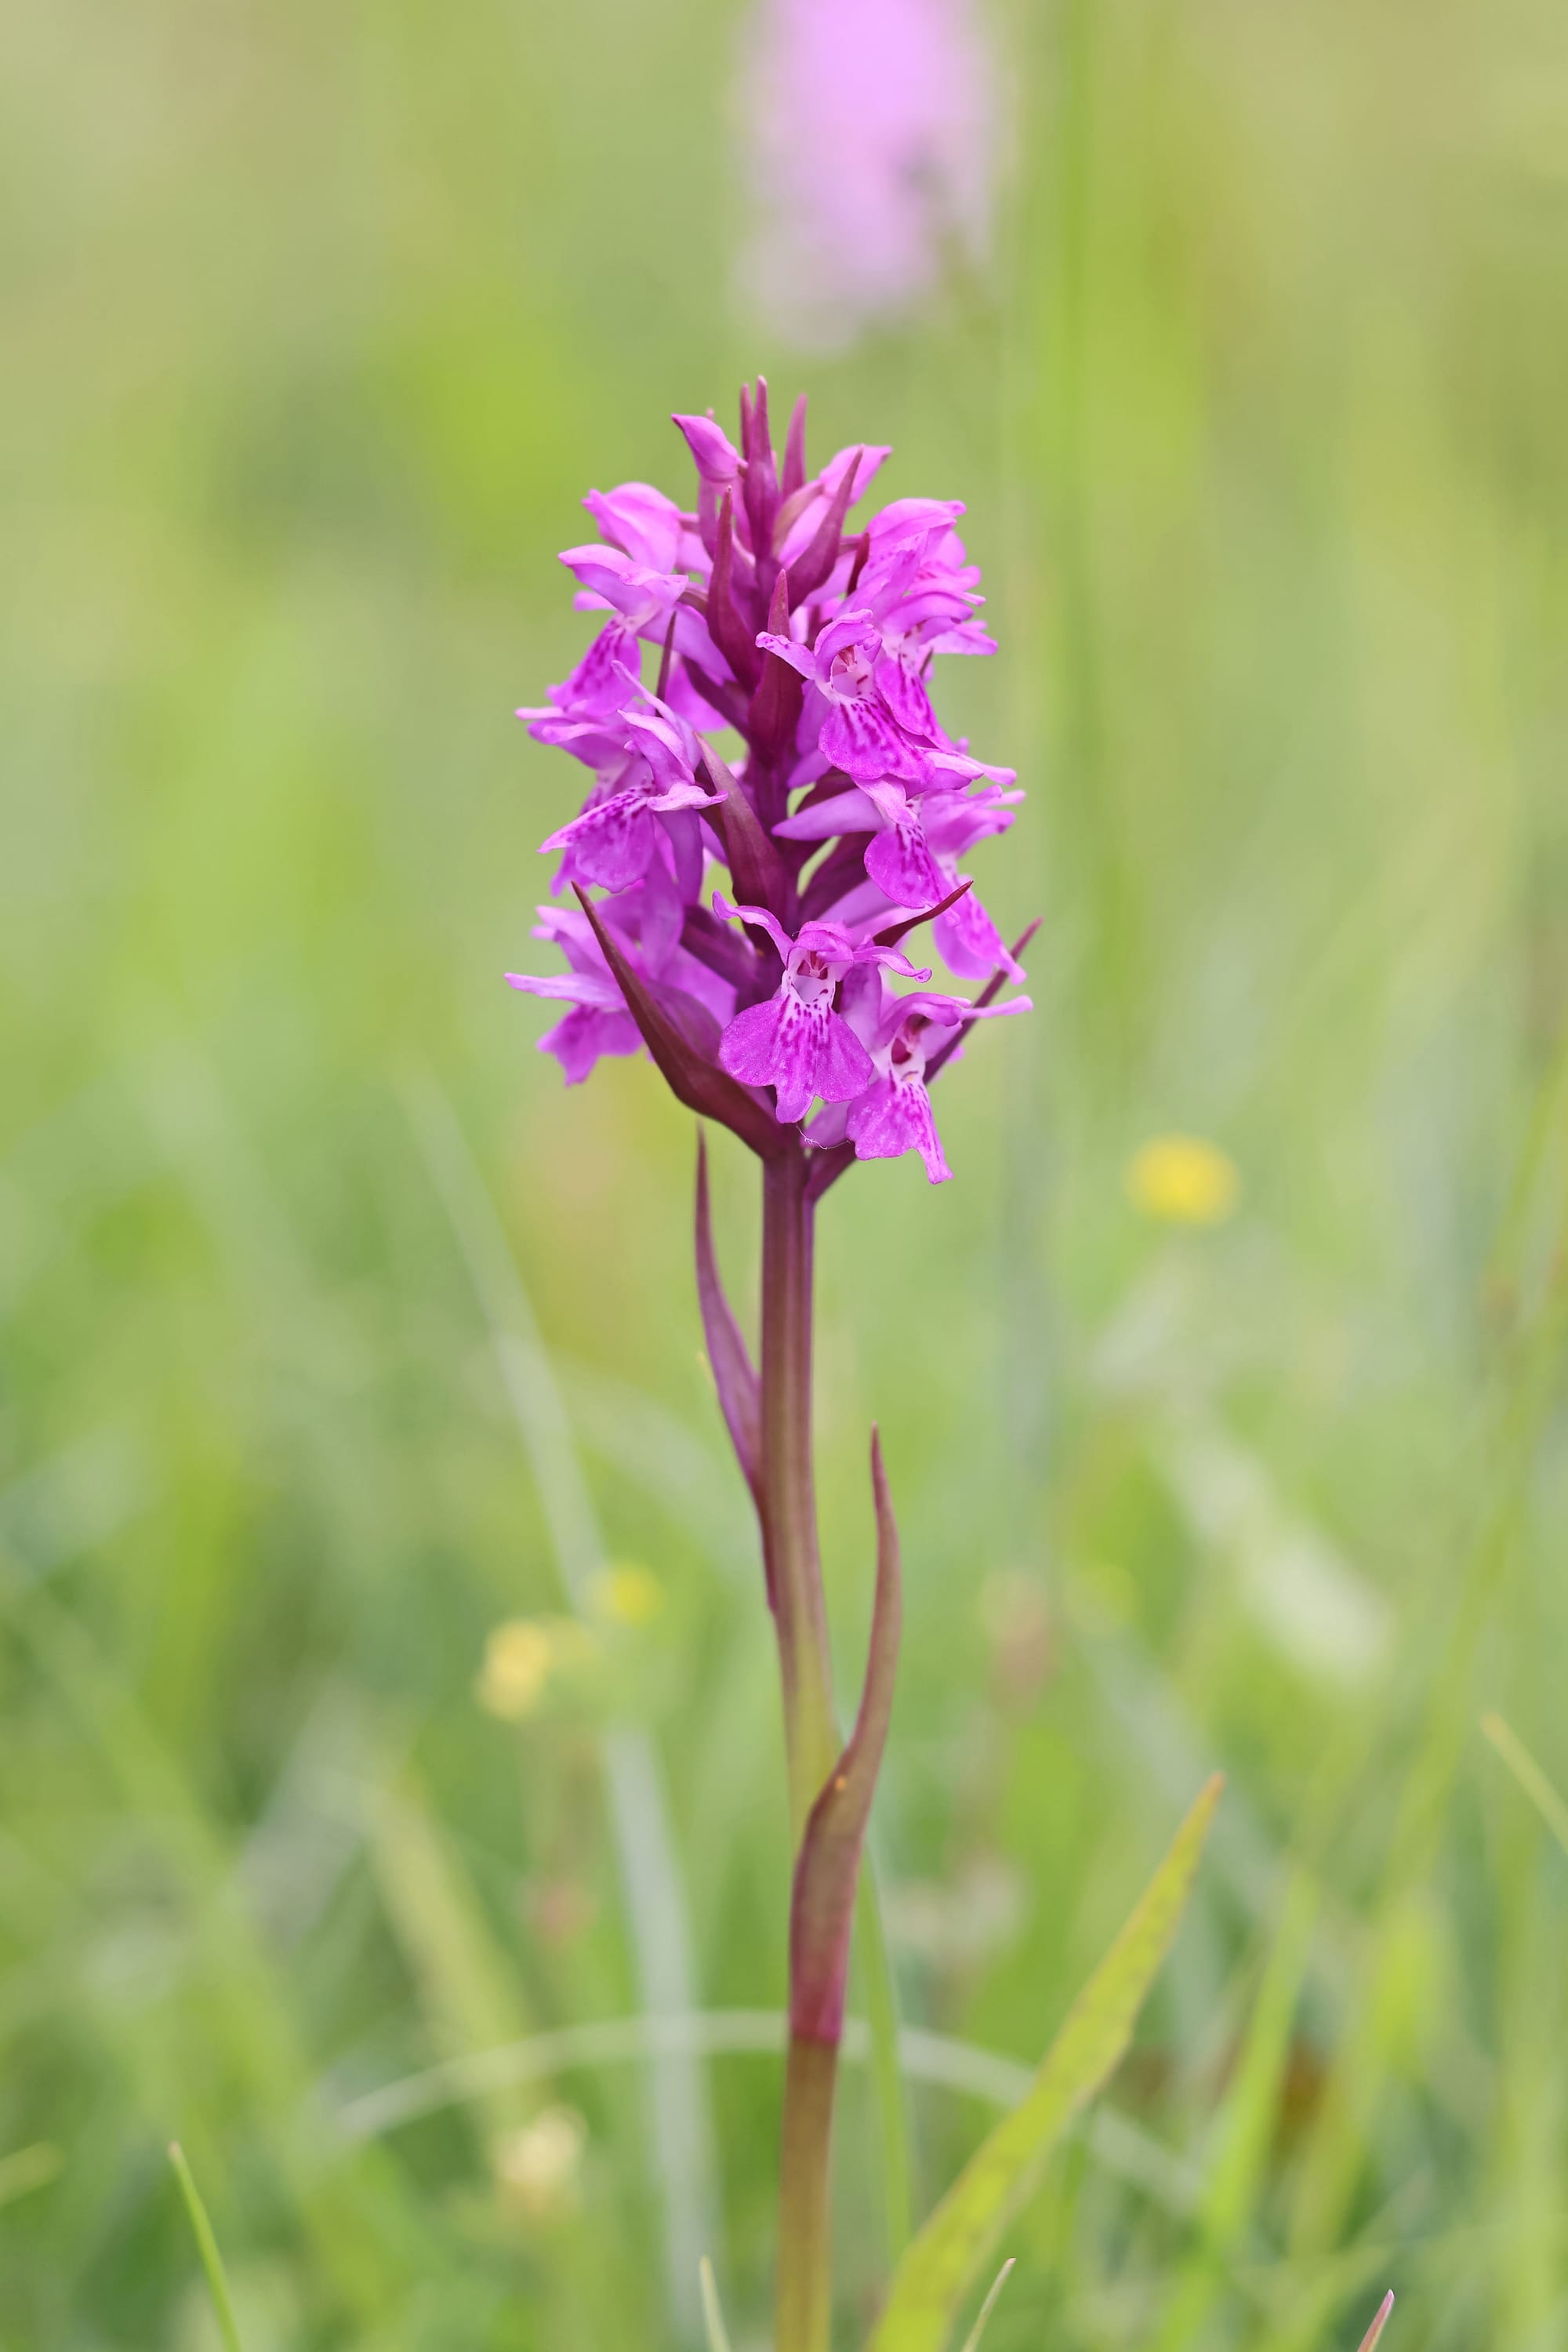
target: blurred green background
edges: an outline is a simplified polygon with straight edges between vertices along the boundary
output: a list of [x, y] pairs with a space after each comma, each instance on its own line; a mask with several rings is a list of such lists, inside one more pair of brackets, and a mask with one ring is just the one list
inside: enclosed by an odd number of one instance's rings
[[[1568, 44], [1551, 0], [1020, 0], [997, 30], [1017, 130], [994, 273], [844, 354], [791, 352], [726, 293], [742, 215], [726, 100], [739, 15], [713, 0], [352, 7], [279, 0], [25, 0], [0, 28], [6, 285], [4, 967], [0, 1625], [0, 2345], [8, 2352], [200, 2351], [216, 2340], [163, 2147], [183, 2137], [231, 2261], [247, 2350], [615, 2352], [691, 2342], [691, 2233], [710, 2243], [741, 2345], [766, 2328], [779, 2068], [764, 2053], [647, 2062], [637, 2017], [683, 1979], [709, 2011], [779, 2005], [784, 1844], [772, 1663], [751, 1527], [702, 1370], [689, 1270], [691, 1124], [637, 1064], [568, 1096], [500, 972], [527, 957], [541, 834], [574, 805], [576, 777], [511, 719], [584, 642], [553, 551], [585, 535], [584, 488], [688, 478], [668, 411], [729, 405], [742, 373], [813, 394], [816, 448], [891, 440], [890, 492], [963, 496], [1004, 655], [945, 682], [944, 712], [1031, 786], [1029, 811], [982, 877], [1005, 926], [1042, 911], [1032, 1020], [990, 1034], [941, 1089], [953, 1185], [930, 1192], [914, 1160], [856, 1171], [822, 1219], [822, 1489], [842, 1687], [853, 1690], [868, 1599], [866, 1424], [880, 1420], [905, 1531], [910, 1632], [876, 1851], [906, 2018], [984, 2053], [1032, 2061], [1209, 1767], [1231, 1783], [1197, 1901], [1127, 2066], [1026, 2211], [994, 2349], [1348, 2346], [1392, 2284], [1396, 2346], [1548, 2352], [1568, 2333], [1568, 1857], [1478, 1725], [1490, 1707], [1566, 1790], [1563, 1343], [1568, 1304]], [[474, 1695], [490, 1629], [563, 1610], [563, 1576], [598, 1610], [597, 1664], [507, 1724]], [[843, 2342], [872, 2310], [887, 2252], [868, 2074], [849, 2070], [839, 2144]], [[1122, 1181], [1130, 1154], [1171, 1129], [1211, 1139], [1240, 1171], [1235, 1214], [1202, 1230], [1139, 1213]], [[1007, 2088], [960, 2053], [961, 2086], [911, 2085], [920, 2198], [934, 2198]], [[527, 2080], [453, 2078], [424, 2114], [370, 2095], [462, 2053], [561, 2033]], [[737, 1288], [750, 1285], [751, 1171], [719, 1151], [721, 1237]], [[605, 1611], [597, 1570], [611, 1561], [657, 1578], [662, 1606]], [[631, 2020], [598, 2061], [570, 2029]]]

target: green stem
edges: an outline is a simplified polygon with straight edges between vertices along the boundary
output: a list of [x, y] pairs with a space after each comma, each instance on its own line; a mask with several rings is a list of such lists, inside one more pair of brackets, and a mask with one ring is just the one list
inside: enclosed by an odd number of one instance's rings
[[780, 2221], [774, 2352], [828, 2352], [831, 2315], [831, 2255], [828, 2195], [831, 2126], [838, 2049], [837, 2044], [792, 2036], [787, 2059], [781, 2172]]
[[[810, 1810], [837, 1763], [838, 1752], [817, 1534], [812, 1456], [812, 1353], [813, 1209], [805, 1194], [806, 1155], [800, 1150], [764, 1165], [761, 1375], [763, 1538], [780, 1649], [793, 1853], [798, 1853]], [[786, 2069], [781, 2163], [775, 2352], [828, 2352], [831, 2308], [829, 2160], [837, 2043], [792, 2038]]]

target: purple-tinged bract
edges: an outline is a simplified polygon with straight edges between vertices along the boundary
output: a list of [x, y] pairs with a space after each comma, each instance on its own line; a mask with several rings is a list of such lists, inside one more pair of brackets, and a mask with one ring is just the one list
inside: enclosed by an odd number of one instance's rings
[[[949, 1176], [926, 1086], [981, 1014], [1026, 1010], [1028, 999], [990, 1003], [1002, 982], [1024, 975], [960, 866], [977, 845], [1012, 825], [1021, 798], [1010, 770], [983, 762], [944, 731], [931, 698], [934, 657], [994, 650], [979, 619], [979, 576], [957, 534], [958, 501], [900, 499], [857, 526], [851, 517], [889, 452], [869, 446], [839, 451], [816, 476], [806, 474], [804, 400], [795, 406], [781, 463], [772, 442], [766, 383], [743, 390], [738, 446], [710, 415], [675, 418], [697, 472], [691, 509], [639, 482], [585, 499], [603, 540], [565, 551], [579, 608], [605, 617], [578, 666], [542, 705], [519, 711], [537, 740], [572, 754], [594, 777], [582, 806], [542, 845], [560, 857], [552, 886], [581, 902], [544, 908], [535, 935], [561, 948], [570, 970], [555, 978], [509, 975], [512, 985], [570, 1008], [542, 1043], [576, 1083], [600, 1057], [650, 1045], [687, 1099], [703, 1102], [766, 1155], [773, 1126], [801, 1130], [798, 1148], [876, 1159], [918, 1150], [933, 1182]], [[895, 942], [929, 918], [936, 950], [957, 975], [988, 981], [984, 1004], [923, 988], [900, 995], [893, 980], [928, 982]], [[725, 761], [710, 738], [724, 729], [741, 737], [744, 756]], [[741, 905], [713, 887], [723, 872]]]

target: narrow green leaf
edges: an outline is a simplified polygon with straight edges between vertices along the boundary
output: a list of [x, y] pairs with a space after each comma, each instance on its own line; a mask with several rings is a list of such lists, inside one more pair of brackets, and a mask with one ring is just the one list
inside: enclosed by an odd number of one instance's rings
[[223, 2261], [210, 2221], [185, 2157], [177, 2141], [169, 2145], [169, 2158], [178, 2180], [208, 2284], [226, 2352], [243, 2352]]
[[703, 2318], [710, 2352], [731, 2352], [731, 2343], [721, 2307], [711, 2259], [705, 2254], [700, 2259], [699, 2273]]
[[1128, 2047], [1135, 2020], [1179, 1924], [1223, 1783], [1216, 1774], [1196, 1799], [1149, 1886], [1108, 1953], [1070, 2010], [1022, 2103], [994, 2129], [914, 2240], [894, 2274], [885, 2308], [871, 2340], [870, 2352], [941, 2352], [959, 2303], [1005, 2222], [1031, 2187], [1042, 2163], [1080, 2108], [1101, 2088]]
[[1482, 1716], [1479, 1727], [1536, 1808], [1563, 1852], [1568, 1853], [1568, 1807], [1537, 1761], [1504, 1718], [1493, 1712]]
[[1197, 2211], [1199, 2235], [1178, 2275], [1152, 2352], [1183, 2352], [1202, 2339], [1212, 2308], [1223, 2291], [1226, 2264], [1242, 2243], [1266, 2179], [1268, 2147], [1278, 2119], [1279, 2096], [1289, 2060], [1292, 2022], [1310, 1953], [1317, 1906], [1316, 1883], [1300, 1870], [1289, 1882], [1278, 1933], [1257, 1995], [1236, 2070], [1217, 2118], [1208, 2174]]
[[[562, 1395], [509, 1242], [450, 1102], [428, 1070], [415, 1071], [405, 1090], [408, 1113], [448, 1215], [490, 1338], [496, 1367], [528, 1456], [564, 1593], [579, 1615], [590, 1609], [591, 1580], [605, 1559], [605, 1548]], [[624, 1727], [605, 1732], [602, 1751], [624, 1906], [643, 2007], [651, 2024], [696, 2009], [689, 1927], [658, 1752], [647, 1732]], [[716, 2241], [718, 2200], [706, 2081], [689, 2053], [666, 2043], [654, 2054], [648, 2113], [650, 2154], [664, 2209], [666, 2273], [678, 2334], [693, 2337], [700, 2322], [694, 2283], [701, 2250]]]
[[1009, 2256], [1003, 2264], [986, 2295], [963, 2347], [963, 2352], [976, 2352], [994, 2308], [1016, 2263], [1016, 2257]]
[[900, 2260], [911, 2237], [913, 2207], [909, 2116], [900, 2055], [897, 1988], [888, 1948], [872, 1853], [868, 1849], [863, 1855], [857, 1906], [856, 1942], [860, 1980], [866, 2004], [882, 2168], [883, 2202], [889, 2266]]

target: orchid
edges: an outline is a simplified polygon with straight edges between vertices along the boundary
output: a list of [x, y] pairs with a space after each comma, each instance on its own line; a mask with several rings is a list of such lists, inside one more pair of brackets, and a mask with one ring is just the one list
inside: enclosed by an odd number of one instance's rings
[[894, 948], [857, 940], [842, 924], [807, 921], [792, 940], [765, 908], [731, 907], [716, 892], [714, 912], [740, 917], [763, 929], [784, 961], [784, 975], [773, 997], [737, 1014], [722, 1034], [719, 1058], [731, 1075], [754, 1084], [773, 1086], [780, 1123], [795, 1124], [815, 1097], [831, 1104], [852, 1102], [874, 1084], [874, 1066], [865, 1046], [834, 1003], [849, 975], [880, 965], [911, 978], [929, 979]]
[[[705, 1150], [698, 1156], [697, 1270], [702, 1324], [720, 1406], [757, 1513], [765, 1583], [778, 1643], [795, 1863], [791, 1918], [791, 2023], [781, 2186], [777, 2352], [826, 2352], [828, 2306], [827, 2156], [854, 1904], [864, 1836], [890, 1712], [900, 1609], [897, 1530], [876, 1437], [871, 1450], [879, 1557], [870, 1653], [857, 1725], [842, 1744], [836, 1725], [813, 1493], [810, 1355], [816, 1203], [854, 1162], [918, 1154], [931, 1182], [949, 1180], [930, 1088], [978, 1021], [1029, 1010], [1025, 995], [997, 1002], [1033, 929], [1008, 950], [959, 862], [1016, 819], [1013, 771], [982, 761], [943, 730], [931, 696], [937, 655], [988, 653], [978, 577], [957, 534], [958, 501], [899, 499], [856, 530], [850, 519], [889, 452], [862, 444], [807, 471], [804, 401], [793, 412], [781, 460], [772, 443], [766, 384], [742, 392], [738, 442], [708, 415], [675, 418], [697, 472], [689, 507], [641, 482], [587, 497], [603, 542], [566, 551], [580, 608], [607, 616], [574, 672], [521, 716], [533, 737], [593, 771], [587, 798], [544, 838], [576, 903], [543, 907], [534, 935], [564, 955], [563, 974], [508, 974], [511, 986], [568, 1008], [540, 1043], [576, 1084], [605, 1056], [647, 1051], [683, 1105], [736, 1135], [763, 1162], [761, 1346], [756, 1364], [721, 1281], [710, 1229]], [[944, 991], [900, 943], [925, 923], [952, 969], [984, 982], [973, 1000]], [[732, 767], [714, 739], [727, 728], [743, 747]], [[646, 682], [643, 647], [658, 647], [658, 679]]]
[[980, 262], [988, 247], [994, 169], [1000, 147], [994, 68], [973, 0], [756, 0], [741, 94], [742, 162], [757, 203], [756, 227], [742, 261], [742, 289], [766, 319], [800, 342], [829, 346], [847, 341], [864, 324], [910, 309], [931, 288], [950, 254]]
[[921, 990], [903, 996], [889, 988], [879, 973], [865, 973], [869, 985], [848, 983], [844, 1021], [867, 1051], [873, 1076], [852, 1098], [837, 1102], [825, 1097], [825, 1108], [812, 1122], [811, 1139], [823, 1148], [848, 1139], [860, 1158], [897, 1157], [912, 1149], [920, 1153], [931, 1182], [952, 1178], [935, 1126], [927, 1081], [961, 1050], [963, 1030], [975, 1020], [1000, 1017], [1033, 1009], [1027, 997], [1016, 997], [1003, 1004], [979, 1005], [948, 993]]

